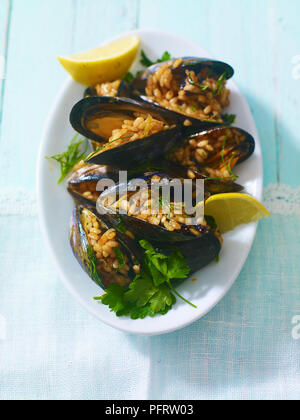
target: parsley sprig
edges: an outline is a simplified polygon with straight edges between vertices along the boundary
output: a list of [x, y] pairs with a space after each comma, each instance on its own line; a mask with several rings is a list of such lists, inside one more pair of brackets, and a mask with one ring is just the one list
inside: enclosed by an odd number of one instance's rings
[[183, 297], [176, 291], [171, 282], [172, 279], [186, 279], [190, 273], [190, 269], [185, 258], [179, 251], [175, 251], [169, 256], [159, 253], [146, 239], [138, 242], [144, 251], [143, 266], [141, 274], [137, 275], [127, 290], [116, 284], [110, 285], [103, 296], [94, 299], [100, 301], [105, 305], [109, 306], [112, 312], [115, 312], [117, 316], [129, 316], [133, 319], [143, 319], [147, 316], [153, 317], [157, 314], [165, 315], [172, 307], [176, 302], [176, 296], [195, 308], [197, 307]]
[[87, 157], [88, 143], [87, 139], [76, 140], [78, 139], [78, 133], [73, 138], [68, 148], [64, 153], [46, 157], [46, 159], [52, 159], [59, 163], [61, 171], [61, 175], [59, 179], [58, 184], [60, 184], [72, 170], [76, 164], [83, 160]]
[[157, 64], [168, 61], [171, 59], [171, 54], [167, 51], [164, 52], [161, 58], [160, 58], [155, 61], [154, 62], [150, 60], [144, 51], [143, 49], [141, 52], [141, 57], [140, 64], [144, 66], [145, 67], [149, 67], [155, 64]]
[[[149, 67], [155, 64], [161, 63], [167, 61], [171, 60], [171, 54], [167, 51], [164, 52], [161, 57], [155, 61], [154, 62], [150, 60], [144, 51], [144, 50], [141, 51], [141, 55], [140, 64], [144, 67]], [[131, 83], [135, 77], [132, 72], [128, 72], [123, 79], [126, 83]], [[143, 71], [138, 71], [136, 75], [137, 78], [142, 72]]]
[[229, 125], [233, 125], [235, 122], [237, 116], [234, 114], [224, 114], [223, 116], [223, 120], [224, 124]]

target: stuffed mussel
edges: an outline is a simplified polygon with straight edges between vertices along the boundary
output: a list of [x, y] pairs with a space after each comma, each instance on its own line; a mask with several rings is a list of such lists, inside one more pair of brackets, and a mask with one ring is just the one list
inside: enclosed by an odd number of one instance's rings
[[97, 150], [88, 157], [87, 162], [103, 165], [110, 165], [126, 169], [157, 158], [168, 152], [181, 137], [181, 127], [176, 124], [176, 118], [173, 113], [166, 110], [157, 110], [154, 106], [144, 104], [128, 99], [101, 97], [90, 97], [82, 100], [73, 107], [70, 117], [70, 122], [75, 130], [89, 139], [99, 144]]
[[225, 122], [222, 113], [223, 109], [229, 106], [229, 98], [230, 92], [226, 87], [226, 81], [232, 77], [234, 73], [232, 67], [225, 63], [203, 58], [187, 57], [172, 60], [152, 66], [132, 81], [132, 88], [133, 96], [148, 102], [153, 103], [162, 108], [168, 109], [176, 113], [181, 121], [187, 126], [195, 125], [204, 128]]
[[70, 233], [70, 241], [74, 254], [82, 267], [98, 285], [104, 288], [108, 287], [110, 284], [115, 283], [125, 288], [140, 271], [140, 256], [138, 248], [134, 242], [124, 234], [117, 232], [114, 228], [108, 215], [100, 216], [95, 212], [83, 207], [79, 206], [74, 211], [71, 222]]
[[199, 132], [185, 139], [168, 154], [168, 159], [177, 164], [185, 167], [188, 169], [187, 173], [188, 177], [192, 179], [200, 177], [204, 177], [209, 181], [219, 181], [227, 186], [237, 179], [232, 170], [236, 165], [248, 159], [253, 153], [255, 149], [255, 140], [251, 135], [242, 129], [231, 127], [218, 127], [208, 130]]
[[[106, 189], [120, 183], [120, 173], [118, 169], [114, 167], [94, 164], [85, 164], [73, 172], [68, 181], [68, 191], [75, 201], [75, 203], [83, 205], [89, 208], [95, 209], [101, 193]], [[169, 179], [175, 178], [179, 179], [183, 182], [186, 179], [201, 179], [205, 180], [204, 189], [205, 193], [205, 197], [209, 197], [210, 195], [241, 191], [243, 188], [242, 186], [233, 182], [208, 179], [199, 172], [199, 168], [191, 168], [182, 166], [166, 159], [162, 159], [146, 164], [127, 172], [127, 179], [130, 180], [147, 177], [151, 173], [162, 173]]]
[[[171, 244], [179, 242], [190, 241], [201, 238], [204, 235], [209, 234], [211, 230], [204, 217], [204, 190], [198, 187], [195, 182], [190, 179], [192, 203], [193, 208], [186, 205], [185, 198], [186, 190], [184, 191], [182, 183], [180, 179], [172, 179], [169, 174], [158, 172], [146, 173], [138, 179], [129, 180], [127, 184], [119, 184], [106, 190], [101, 195], [97, 203], [97, 208], [99, 212], [110, 212], [112, 216], [116, 215], [121, 218], [130, 231], [140, 238], [145, 238], [150, 241], [157, 241]], [[192, 213], [190, 209], [199, 209], [199, 212]], [[164, 194], [164, 186], [169, 193]], [[171, 181], [174, 182], [173, 186], [169, 187]], [[213, 233], [217, 235], [217, 230]]]

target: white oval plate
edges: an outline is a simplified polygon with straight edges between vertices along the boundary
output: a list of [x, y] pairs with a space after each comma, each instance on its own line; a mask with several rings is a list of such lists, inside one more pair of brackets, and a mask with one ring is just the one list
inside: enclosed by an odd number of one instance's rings
[[[58, 186], [59, 168], [44, 158], [65, 151], [74, 133], [69, 123], [69, 114], [72, 107], [83, 95], [84, 87], [69, 79], [60, 92], [49, 116], [40, 148], [37, 169], [37, 185], [39, 212], [41, 228], [53, 262], [63, 281], [75, 298], [90, 312], [103, 322], [125, 332], [143, 335], [155, 335], [167, 333], [183, 328], [204, 316], [221, 300], [231, 287], [238, 276], [250, 251], [256, 233], [257, 223], [241, 227], [230, 233], [224, 235], [224, 244], [219, 263], [214, 262], [194, 276], [199, 279], [195, 282], [188, 280], [179, 287], [179, 292], [198, 306], [197, 310], [178, 300], [173, 310], [166, 315], [142, 320], [132, 320], [126, 317], [118, 318], [105, 306], [94, 301], [92, 297], [101, 295], [102, 291], [82, 270], [73, 255], [69, 243], [69, 222], [73, 207], [72, 199], [67, 193], [65, 184]], [[240, 176], [239, 181], [251, 195], [261, 201], [263, 178], [261, 148], [255, 124], [248, 106], [234, 82], [230, 80], [229, 87], [232, 92], [229, 113], [237, 114], [237, 125], [251, 133], [256, 141], [256, 149], [254, 155], [236, 170]], [[140, 30], [132, 32], [141, 38], [141, 46], [152, 59], [157, 58], [167, 49], [174, 57], [188, 56], [211, 57], [198, 44], [173, 34], [154, 30]]]

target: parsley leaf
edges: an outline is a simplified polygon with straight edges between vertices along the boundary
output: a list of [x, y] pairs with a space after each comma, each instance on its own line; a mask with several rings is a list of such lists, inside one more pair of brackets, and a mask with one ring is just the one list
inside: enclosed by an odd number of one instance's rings
[[186, 258], [178, 251], [177, 252], [172, 254], [169, 258], [168, 263], [168, 275], [170, 279], [186, 279], [189, 275], [191, 270], [190, 269], [187, 264]]
[[149, 67], [155, 63], [153, 62], [149, 59], [143, 49], [141, 52], [141, 57], [140, 64], [144, 66], [145, 67]]
[[143, 273], [143, 275], [138, 275], [130, 285], [125, 297], [126, 301], [132, 304], [136, 304], [138, 307], [142, 307], [148, 304], [149, 300], [156, 294], [157, 290], [154, 285], [150, 277]]
[[172, 294], [169, 288], [165, 285], [161, 285], [158, 289], [156, 294], [150, 299], [150, 305], [153, 312], [158, 313], [165, 310], [173, 305], [176, 301], [176, 299]]
[[124, 76], [123, 80], [128, 83], [131, 83], [133, 81], [134, 77], [134, 75], [130, 72], [129, 72]]
[[124, 299], [125, 289], [123, 288], [119, 285], [115, 284], [111, 284], [107, 289], [106, 293], [99, 298], [93, 298], [98, 301], [100, 300], [104, 305], [108, 305], [112, 312], [115, 312], [117, 316], [119, 316], [128, 315], [130, 312], [130, 308]]
[[164, 285], [162, 284], [166, 283], [175, 295], [191, 306], [197, 307], [188, 301], [177, 292], [173, 287], [171, 283], [171, 279], [183, 279], [187, 278], [190, 272], [190, 268], [188, 267], [187, 262], [185, 258], [179, 251], [175, 252], [169, 257], [157, 252], [155, 249], [148, 241], [142, 240], [140, 243], [141, 247], [147, 251], [145, 253], [144, 264], [150, 273], [153, 279], [154, 285], [157, 286]]
[[139, 63], [145, 67], [149, 67], [155, 64], [161, 63], [167, 61], [169, 61], [171, 58], [171, 54], [167, 51], [164, 52], [161, 58], [157, 60], [154, 62], [151, 61], [143, 50], [142, 49], [141, 56], [142, 57]]
[[140, 243], [141, 247], [146, 250], [145, 255], [145, 262], [147, 266], [153, 277], [154, 284], [157, 286], [172, 279], [183, 279], [187, 278], [190, 273], [190, 269], [187, 264], [185, 257], [178, 251], [172, 253], [169, 257], [156, 251], [152, 245], [148, 241], [142, 240]]
[[227, 125], [231, 125], [235, 123], [236, 117], [236, 115], [232, 114], [225, 114], [224, 116], [223, 114], [223, 119], [225, 124]]
[[167, 51], [165, 51], [160, 59], [158, 59], [156, 63], [160, 63], [168, 61], [171, 59], [171, 54]]
[[[75, 165], [86, 158], [86, 153], [88, 149], [88, 143], [87, 139], [84, 139], [77, 141], [78, 134], [76, 134], [71, 141], [70, 145], [68, 147], [67, 151], [61, 154], [46, 157], [46, 159], [52, 159], [60, 164], [61, 174], [58, 183], [59, 185], [71, 171]], [[84, 142], [85, 144], [84, 148], [83, 146]]]

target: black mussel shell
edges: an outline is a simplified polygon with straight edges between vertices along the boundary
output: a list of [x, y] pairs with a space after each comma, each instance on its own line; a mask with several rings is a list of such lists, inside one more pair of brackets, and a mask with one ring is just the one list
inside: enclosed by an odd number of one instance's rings
[[[202, 174], [199, 168], [193, 168], [192, 172], [195, 178], [196, 179], [205, 180], [205, 193], [211, 195], [242, 191], [244, 187], [234, 182], [228, 181], [224, 182], [217, 180], [206, 180], [207, 176]], [[166, 158], [153, 162], [147, 166], [147, 171], [159, 171], [164, 172], [175, 178], [190, 179], [189, 174], [190, 168], [180, 165], [171, 161]]]
[[[76, 131], [88, 138], [99, 143], [100, 150], [94, 153], [88, 157], [87, 162], [101, 165], [108, 165], [115, 166], [121, 169], [131, 168], [162, 156], [172, 148], [181, 137], [181, 127], [176, 124], [176, 118], [173, 113], [166, 110], [158, 110], [153, 106], [128, 99], [113, 98], [105, 97], [90, 97], [82, 100], [75, 105], [71, 111], [70, 120], [71, 124]], [[105, 151], [103, 148], [107, 143], [113, 128], [121, 128], [116, 126], [112, 127], [113, 122], [119, 124], [121, 119], [131, 118], [135, 112], [146, 114], [150, 114], [155, 118], [167, 124], [170, 128], [153, 135], [124, 144], [118, 147], [112, 148]], [[91, 127], [95, 119], [101, 117], [109, 118], [109, 125], [102, 124], [101, 133], [97, 133]], [[99, 121], [97, 126], [99, 129]]]
[[108, 273], [100, 270], [99, 266], [96, 266], [94, 258], [96, 258], [93, 249], [89, 243], [83, 224], [84, 212], [90, 212], [96, 216], [100, 224], [104, 230], [108, 230], [114, 227], [109, 215], [98, 215], [97, 212], [78, 205], [74, 210], [70, 226], [70, 241], [73, 252], [76, 258], [84, 270], [92, 279], [92, 280], [105, 290], [110, 284], [115, 283], [119, 284], [125, 287], [135, 278], [136, 274], [132, 268], [132, 267], [140, 262], [142, 257], [141, 251], [134, 241], [129, 238], [125, 235], [117, 231], [117, 240], [120, 246], [121, 252], [128, 257], [130, 269], [126, 277], [120, 273], [116, 272]]
[[[105, 185], [113, 182], [118, 185], [120, 181], [120, 172], [118, 168], [112, 166], [91, 164], [86, 164], [72, 173], [68, 180], [68, 191], [78, 205], [81, 204], [89, 208], [95, 208], [97, 200], [106, 187]], [[162, 163], [154, 163], [142, 165], [127, 172], [127, 179], [130, 180], [134, 178], [138, 178], [149, 172], [149, 173], [160, 170], [164, 167], [166, 168], [177, 167], [171, 161], [165, 161]], [[91, 197], [87, 198], [86, 192], [91, 192]], [[177, 172], [173, 172], [173, 176], [179, 176]], [[185, 169], [186, 168], [182, 168], [184, 173]], [[100, 184], [102, 180], [104, 184]]]
[[[74, 199], [76, 204], [82, 204], [89, 208], [95, 208], [97, 199], [101, 192], [98, 187], [99, 192], [97, 192], [97, 186], [99, 181], [103, 180], [117, 182], [119, 181], [119, 170], [113, 167], [106, 166], [102, 165], [86, 164], [85, 166], [72, 173], [68, 181], [68, 191]], [[86, 196], [83, 194], [87, 192], [91, 192], [92, 193], [91, 197]]]
[[[215, 128], [199, 132], [185, 138], [172, 149], [167, 155], [167, 159], [178, 165], [184, 165], [177, 153], [182, 149], [186, 151], [191, 150], [190, 159], [191, 165], [186, 164], [186, 168], [194, 173], [196, 178], [203, 178], [207, 179], [206, 184], [208, 188], [210, 187], [217, 192], [229, 192], [231, 187], [237, 192], [240, 186], [233, 183], [231, 178], [217, 178], [213, 179], [207, 172], [211, 169], [217, 169], [224, 166], [224, 161], [232, 171], [234, 166], [243, 162], [250, 158], [255, 149], [255, 141], [252, 135], [242, 129], [234, 127], [215, 127]], [[208, 158], [202, 162], [201, 157], [197, 160], [197, 153], [193, 152], [197, 149], [193, 149], [190, 143], [194, 141], [200, 142], [203, 140], [208, 140], [208, 146], [215, 148], [214, 152], [208, 151]], [[224, 190], [222, 191], [220, 183], [224, 185]], [[221, 141], [222, 137], [225, 141]], [[229, 184], [231, 184], [228, 191]]]
[[203, 268], [209, 264], [213, 261], [217, 259], [221, 251], [221, 242], [213, 232], [208, 232], [197, 239], [192, 241], [177, 242], [175, 246], [168, 247], [166, 244], [157, 243], [153, 242], [153, 246], [157, 248], [157, 250], [167, 255], [169, 255], [176, 250], [180, 251], [182, 255], [186, 258], [188, 265], [191, 270], [190, 275], [192, 275]]
[[[207, 69], [214, 78], [218, 78], [224, 74], [227, 80], [233, 77], [234, 73], [234, 69], [226, 63], [206, 58], [188, 57], [183, 57], [183, 64], [177, 68], [172, 70], [174, 76], [178, 82], [182, 90], [186, 83], [186, 70], [194, 71], [196, 74], [201, 72], [201, 70]], [[145, 91], [149, 75], [154, 73], [161, 67], [169, 62], [162, 62], [164, 63], [155, 64], [148, 68], [131, 82], [131, 96], [135, 98], [141, 99], [146, 102], [153, 104], [159, 109], [165, 109], [164, 107], [148, 98]], [[217, 126], [223, 125], [227, 122], [218, 122], [211, 120], [202, 120], [171, 110], [169, 112], [174, 112], [177, 116], [178, 120], [183, 124], [188, 120], [193, 124], [191, 125], [202, 129], [206, 129]], [[190, 128], [188, 126], [184, 128], [186, 132], [190, 132]], [[177, 60], [175, 58], [171, 61]]]

